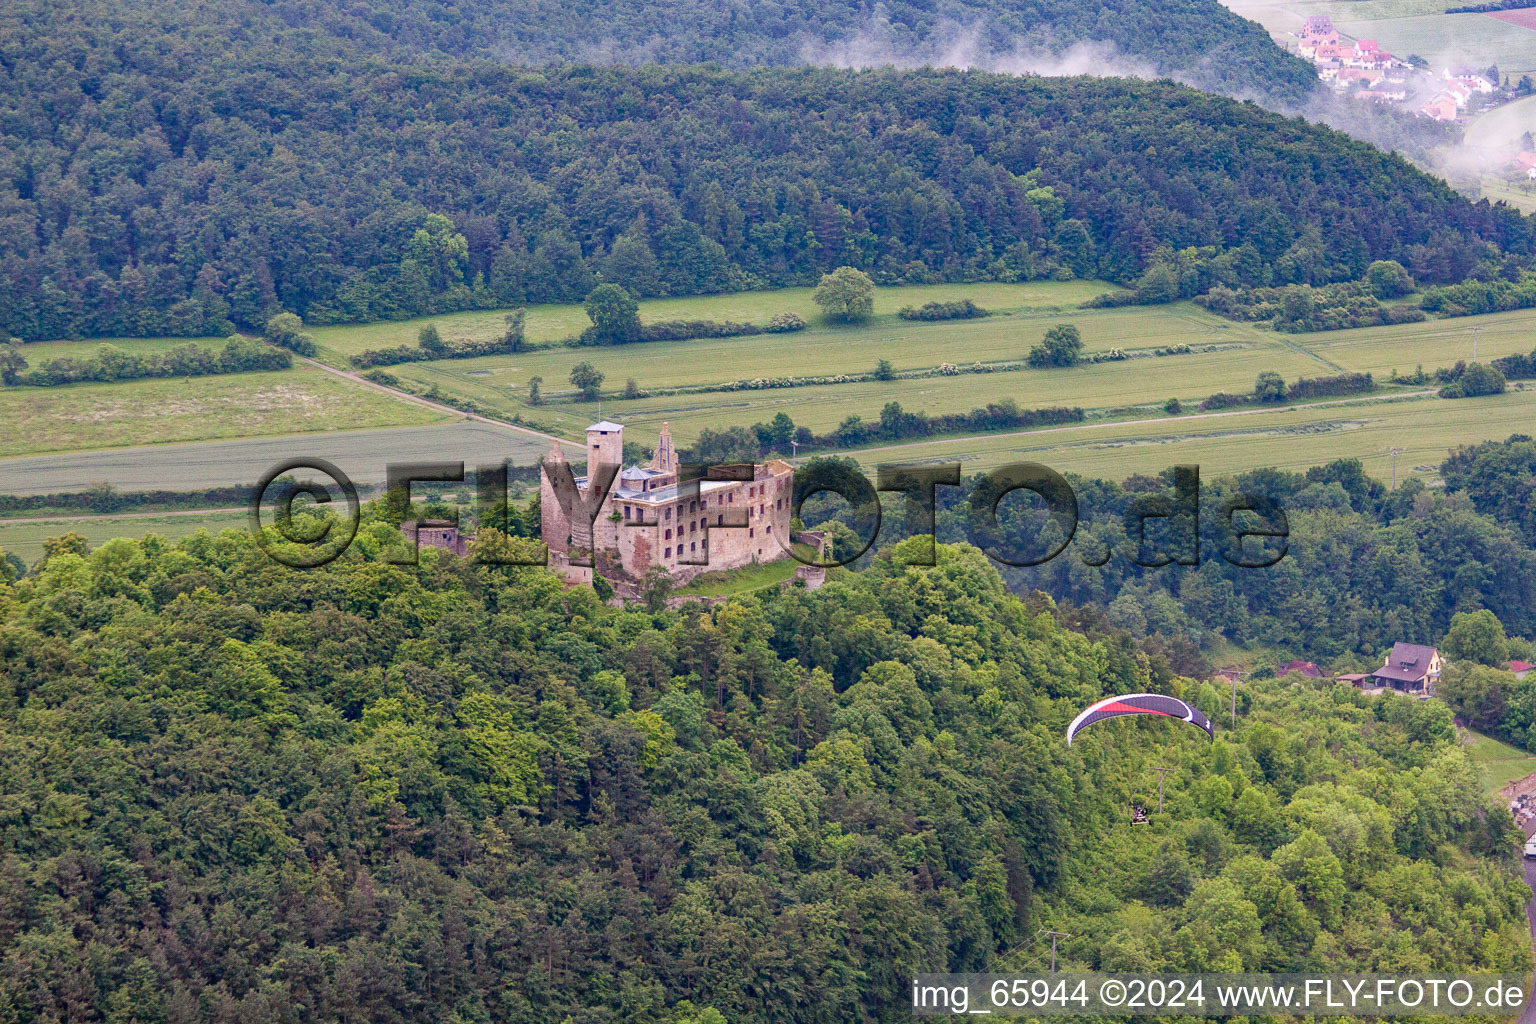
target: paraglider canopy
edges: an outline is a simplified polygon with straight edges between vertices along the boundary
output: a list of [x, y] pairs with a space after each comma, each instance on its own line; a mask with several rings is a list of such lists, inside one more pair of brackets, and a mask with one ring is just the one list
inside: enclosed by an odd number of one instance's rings
[[1067, 730], [1066, 737], [1069, 746], [1081, 730], [1099, 721], [1131, 715], [1157, 715], [1179, 719], [1204, 730], [1209, 736], [1213, 736], [1213, 727], [1206, 716], [1185, 701], [1167, 695], [1142, 693], [1122, 695], [1103, 699], [1089, 706], [1072, 721]]

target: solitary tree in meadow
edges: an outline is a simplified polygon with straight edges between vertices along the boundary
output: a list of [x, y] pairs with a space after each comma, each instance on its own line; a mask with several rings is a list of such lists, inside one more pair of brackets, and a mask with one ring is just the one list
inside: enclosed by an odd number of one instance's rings
[[1028, 356], [1027, 363], [1033, 367], [1068, 367], [1076, 364], [1080, 358], [1082, 345], [1080, 334], [1075, 325], [1068, 323], [1059, 323], [1048, 329], [1040, 345], [1033, 347]]
[[641, 325], [638, 314], [638, 303], [629, 292], [617, 284], [607, 283], [598, 286], [587, 296], [584, 305], [593, 325], [592, 332], [597, 344], [621, 344], [635, 340], [639, 337]]
[[873, 313], [874, 284], [867, 274], [853, 267], [843, 266], [823, 275], [812, 297], [828, 319], [849, 322], [858, 322], [868, 319]]
[[589, 401], [598, 397], [601, 385], [605, 379], [605, 374], [598, 370], [589, 361], [583, 361], [575, 365], [571, 370], [569, 379], [571, 384], [579, 390], [583, 399]]

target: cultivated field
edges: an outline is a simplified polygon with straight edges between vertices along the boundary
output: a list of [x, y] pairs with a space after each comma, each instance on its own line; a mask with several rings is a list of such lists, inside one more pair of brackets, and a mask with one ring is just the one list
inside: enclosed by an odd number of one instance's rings
[[[561, 348], [514, 355], [410, 364], [390, 369], [400, 379], [465, 395], [508, 416], [519, 413], [566, 435], [576, 435], [597, 416], [596, 403], [577, 401], [567, 378], [574, 364], [587, 360], [607, 375], [602, 405], [603, 416], [623, 418], [650, 434], [668, 419], [680, 441], [707, 427], [749, 425], [785, 409], [795, 421], [821, 431], [836, 426], [849, 413], [873, 418], [888, 400], [932, 413], [965, 411], [1007, 397], [1024, 406], [1136, 404], [1172, 396], [1202, 397], [1214, 390], [1251, 386], [1255, 371], [1238, 347], [1256, 349], [1285, 374], [1315, 376], [1333, 372], [1325, 363], [1277, 342], [1274, 334], [1223, 320], [1187, 303], [1163, 307], [1017, 314], [967, 321], [912, 323], [892, 319], [857, 327], [818, 328], [795, 334], [579, 349]], [[932, 370], [944, 362], [963, 368], [979, 363], [1019, 362], [1052, 324], [1065, 320], [1078, 325], [1087, 351], [1148, 350], [1177, 344], [1233, 346], [1218, 352], [1100, 363], [1065, 374], [1032, 370], [754, 390], [730, 390], [731, 382], [771, 377], [869, 374], [883, 357], [899, 371]], [[620, 396], [629, 377], [642, 389], [689, 387], [707, 392], [623, 400]], [[544, 378], [544, 404], [527, 406], [527, 382], [535, 374]]]
[[452, 417], [304, 364], [285, 371], [244, 373], [192, 378], [168, 378], [81, 384], [49, 388], [0, 388], [0, 420], [9, 425], [0, 438], [0, 457], [98, 448], [373, 427], [420, 425], [444, 421]]
[[[517, 465], [530, 465], [549, 450], [547, 442], [497, 425], [460, 419], [422, 427], [405, 427], [113, 449], [0, 460], [0, 494], [31, 495], [77, 491], [105, 482], [122, 491], [157, 489], [187, 490], [255, 483], [276, 463], [296, 457], [317, 457], [332, 462], [358, 484], [383, 482], [388, 462], [463, 461], [470, 467], [509, 459]], [[580, 444], [568, 447], [568, 455], [580, 459]]]
[[[877, 323], [860, 328], [818, 329], [794, 335], [542, 352], [396, 367], [400, 378], [467, 396], [508, 416], [523, 413], [572, 438], [600, 414], [597, 403], [576, 401], [564, 381], [572, 363], [588, 358], [608, 375], [600, 415], [623, 422], [646, 444], [666, 421], [684, 445], [702, 430], [765, 422], [783, 410], [798, 424], [826, 433], [851, 414], [873, 421], [888, 401], [931, 414], [960, 412], [1009, 398], [1021, 407], [1082, 406], [1094, 421], [1154, 418], [1156, 425], [1115, 427], [1116, 435], [1088, 432], [944, 442], [995, 464], [1036, 445], [1090, 452], [1095, 466], [1131, 466], [1116, 454], [1141, 433], [1159, 438], [1158, 447], [1215, 453], [1227, 467], [1264, 464], [1255, 453], [1272, 451], [1274, 464], [1305, 466], [1345, 454], [1365, 457], [1374, 471], [1391, 472], [1372, 449], [1363, 451], [1337, 411], [1266, 413], [1273, 421], [1179, 420], [1189, 426], [1162, 427], [1161, 403], [1173, 396], [1190, 406], [1216, 391], [1247, 392], [1259, 370], [1274, 370], [1288, 380], [1347, 372], [1371, 372], [1383, 381], [1394, 371], [1432, 370], [1471, 357], [1472, 330], [1478, 327], [1478, 354], [1483, 360], [1536, 348], [1536, 311], [1313, 334], [1289, 335], [1223, 320], [1185, 302], [1167, 306], [1017, 315], [939, 324]], [[623, 400], [623, 379], [634, 377], [641, 388], [712, 384], [785, 372], [775, 364], [804, 350], [815, 355], [796, 365], [797, 373], [865, 373], [883, 356], [902, 369], [1019, 357], [1050, 323], [1064, 319], [1078, 325], [1089, 351], [1217, 344], [1216, 351], [1098, 363], [1066, 370], [1020, 370], [756, 390], [704, 390]], [[1395, 405], [1368, 404], [1371, 445], [1409, 444], [1424, 456], [1415, 462], [1438, 463], [1443, 455], [1430, 458], [1436, 414], [1458, 424], [1454, 442], [1504, 436], [1525, 427], [1480, 418], [1474, 401], [1431, 403], [1442, 410], [1412, 428], [1412, 442], [1375, 438], [1409, 414]], [[537, 407], [526, 406], [526, 380], [535, 372], [543, 376], [549, 400]], [[915, 458], [927, 458], [925, 445], [911, 448]], [[900, 453], [886, 450], [876, 461], [891, 461]]]
[[[1215, 472], [1269, 465], [1298, 468], [1339, 457], [1358, 456], [1379, 477], [1391, 474], [1387, 445], [1403, 447], [1399, 476], [1430, 473], [1452, 445], [1528, 431], [1536, 391], [1453, 402], [1389, 391], [1390, 397], [1206, 417], [1193, 414], [1198, 401], [1217, 391], [1248, 392], [1258, 372], [1272, 369], [1288, 380], [1368, 370], [1379, 378], [1470, 360], [1474, 327], [1482, 360], [1536, 348], [1536, 311], [1293, 336], [1218, 318], [1189, 303], [1101, 310], [1058, 307], [1101, 291], [1104, 285], [1079, 283], [883, 290], [876, 319], [860, 326], [815, 325], [796, 334], [590, 348], [554, 347], [520, 354], [400, 365], [389, 371], [414, 388], [436, 387], [447, 400], [472, 400], [497, 417], [523, 416], [574, 442], [567, 451], [578, 459], [584, 426], [601, 416], [627, 424], [634, 440], [649, 445], [664, 421], [684, 446], [702, 431], [765, 422], [784, 411], [798, 424], [826, 434], [851, 415], [875, 422], [888, 402], [937, 416], [1010, 400], [1022, 408], [1081, 406], [1089, 421], [1071, 428], [912, 443], [857, 453], [867, 463], [956, 458], [981, 468], [1028, 456], [1089, 475], [1119, 476], [1191, 460]], [[0, 391], [0, 407], [19, 428], [4, 440], [12, 454], [123, 445], [115, 450], [0, 460], [0, 493], [47, 493], [108, 481], [121, 489], [188, 488], [253, 481], [281, 458], [326, 457], [360, 482], [375, 482], [392, 459], [533, 462], [548, 446], [535, 437], [424, 408], [305, 365], [287, 373]], [[1017, 366], [1051, 323], [1075, 323], [1090, 354], [1117, 348], [1142, 356], [1055, 371]], [[740, 317], [760, 322], [803, 291], [667, 301], [665, 314], [647, 305], [647, 317]], [[935, 298], [969, 298], [1001, 312], [985, 319], [928, 323], [901, 322], [889, 309]], [[339, 349], [409, 341], [407, 324], [328, 329], [329, 358], [340, 362]], [[909, 377], [749, 390], [731, 385], [758, 377], [868, 375], [881, 358]], [[607, 375], [601, 402], [580, 402], [566, 379], [573, 364], [588, 359]], [[546, 310], [549, 322], [585, 323], [580, 306]], [[536, 374], [544, 379], [544, 403], [528, 406], [527, 381]], [[681, 393], [621, 397], [630, 377], [643, 392], [682, 389]], [[1185, 403], [1183, 416], [1165, 416], [1161, 406], [1170, 397]], [[988, 370], [939, 376], [939, 364]], [[1183, 344], [1194, 352], [1156, 357], [1154, 350]], [[484, 325], [499, 324], [500, 314], [472, 314]], [[142, 444], [210, 438], [197, 444]]]
[[1497, 396], [1451, 401], [1425, 396], [1301, 406], [1281, 410], [1156, 418], [1148, 422], [1089, 424], [1010, 435], [1002, 434], [849, 453], [862, 463], [938, 461], [964, 463], [967, 472], [1022, 461], [1042, 462], [1061, 472], [1118, 480], [1135, 473], [1155, 474], [1174, 464], [1197, 464], [1205, 474], [1234, 473], [1267, 466], [1297, 471], [1338, 458], [1360, 458], [1368, 472], [1382, 480], [1390, 479], [1393, 462], [1387, 446], [1399, 447], [1398, 481], [1414, 476], [1433, 481], [1440, 463], [1452, 447], [1527, 432], [1536, 417], [1535, 389]]
[[[948, 284], [879, 288], [876, 293], [876, 314], [893, 316], [900, 307], [968, 297], [984, 307], [998, 309], [1072, 307], [1117, 287], [1104, 281]], [[414, 344], [422, 327], [434, 323], [445, 339], [488, 339], [503, 334], [507, 309], [450, 314], [414, 320], [356, 326], [310, 328], [310, 332], [328, 355], [349, 356], [365, 350]], [[639, 315], [648, 322], [684, 319], [704, 319], [765, 324], [776, 313], [793, 312], [812, 322], [820, 316], [809, 287], [642, 301]], [[526, 338], [535, 343], [565, 339], [579, 334], [591, 323], [580, 304], [564, 305], [535, 305], [527, 307]]]

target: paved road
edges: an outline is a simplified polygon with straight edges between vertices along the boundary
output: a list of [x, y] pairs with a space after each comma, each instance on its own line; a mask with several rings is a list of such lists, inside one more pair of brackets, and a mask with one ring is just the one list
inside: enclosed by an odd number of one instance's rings
[[309, 357], [300, 357], [303, 361], [332, 374], [403, 400], [457, 416], [494, 425], [512, 431], [563, 444], [581, 443], [554, 435], [509, 423], [505, 421], [484, 416], [439, 403], [393, 388], [376, 383], [359, 374], [338, 368]]

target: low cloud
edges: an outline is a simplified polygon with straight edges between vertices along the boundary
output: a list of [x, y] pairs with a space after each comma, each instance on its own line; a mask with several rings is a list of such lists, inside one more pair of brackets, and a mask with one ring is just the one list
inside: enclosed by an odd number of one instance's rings
[[806, 40], [801, 47], [801, 57], [808, 64], [855, 69], [888, 66], [903, 68], [935, 67], [995, 72], [1022, 75], [1061, 76], [1087, 75], [1151, 79], [1160, 75], [1151, 63], [1120, 53], [1112, 42], [1079, 42], [1059, 51], [1015, 39], [1011, 49], [999, 50], [987, 44], [982, 26], [944, 22], [918, 42], [905, 41], [886, 21], [872, 21], [853, 37], [834, 41]]

